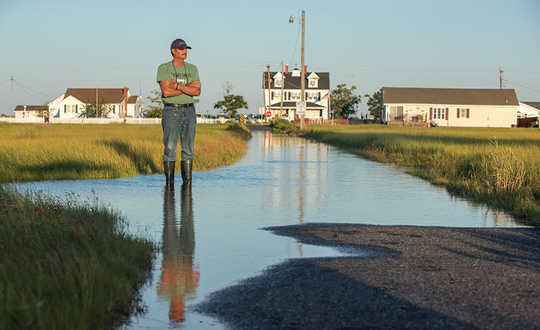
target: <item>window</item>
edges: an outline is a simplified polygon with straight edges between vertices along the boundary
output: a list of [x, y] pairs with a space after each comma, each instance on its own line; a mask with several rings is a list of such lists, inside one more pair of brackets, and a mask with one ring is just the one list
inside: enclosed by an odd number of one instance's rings
[[434, 108], [433, 111], [433, 119], [445, 119], [446, 109], [444, 108]]
[[75, 113], [78, 113], [78, 106], [76, 103], [75, 108]]
[[64, 113], [68, 112], [67, 111], [67, 106], [68, 105], [64, 104]]
[[398, 121], [403, 120], [403, 106], [391, 106], [390, 109], [390, 120], [393, 121]]
[[281, 79], [275, 79], [274, 82], [274, 86], [277, 87], [282, 87], [282, 84], [283, 80]]
[[457, 109], [458, 113], [458, 118], [467, 118], [467, 109], [465, 108], [459, 108]]
[[316, 79], [309, 79], [308, 86], [311, 88], [317, 88], [318, 86], [318, 80]]
[[116, 112], [116, 105], [113, 104], [112, 107], [112, 111], [114, 115]]

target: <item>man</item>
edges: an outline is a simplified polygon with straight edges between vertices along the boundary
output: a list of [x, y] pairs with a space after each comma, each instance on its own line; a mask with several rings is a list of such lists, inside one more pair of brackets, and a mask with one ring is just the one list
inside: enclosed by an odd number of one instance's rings
[[191, 49], [183, 39], [177, 39], [172, 42], [170, 49], [173, 60], [159, 65], [157, 72], [157, 81], [160, 86], [164, 105], [162, 119], [164, 150], [163, 161], [167, 187], [172, 190], [174, 186], [174, 174], [178, 137], [181, 142], [181, 173], [184, 184], [191, 184], [194, 148], [194, 142], [196, 130], [196, 115], [193, 96], [200, 96], [201, 88], [198, 70], [195, 65], [185, 62], [187, 55], [187, 49]]

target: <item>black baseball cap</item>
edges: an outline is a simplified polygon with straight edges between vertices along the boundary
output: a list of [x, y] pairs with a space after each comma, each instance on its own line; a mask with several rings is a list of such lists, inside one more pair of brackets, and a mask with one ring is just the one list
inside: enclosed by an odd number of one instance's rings
[[188, 49], [192, 49], [191, 47], [187, 45], [185, 41], [182, 39], [175, 39], [171, 44], [171, 49], [177, 48], [182, 50], [187, 48]]

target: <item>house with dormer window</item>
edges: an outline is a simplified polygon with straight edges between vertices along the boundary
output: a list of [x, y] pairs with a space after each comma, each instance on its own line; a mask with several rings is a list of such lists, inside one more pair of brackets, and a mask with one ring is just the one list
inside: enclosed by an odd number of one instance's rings
[[[287, 65], [284, 72], [270, 72], [270, 86], [268, 86], [268, 72], [263, 72], [263, 90], [265, 102], [264, 106], [259, 110], [262, 115], [269, 107], [272, 118], [282, 118], [292, 121], [298, 119], [297, 108], [297, 103], [301, 101], [301, 69], [295, 69], [289, 72]], [[329, 72], [307, 72], [307, 68], [305, 68], [305, 90], [306, 112], [304, 117], [308, 119], [328, 119], [329, 113], [330, 85]]]

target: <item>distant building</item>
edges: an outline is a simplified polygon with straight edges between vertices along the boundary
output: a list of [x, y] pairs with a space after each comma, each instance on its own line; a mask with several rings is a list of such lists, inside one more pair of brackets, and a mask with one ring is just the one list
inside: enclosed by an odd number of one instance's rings
[[[263, 115], [269, 106], [272, 118], [278, 117], [292, 121], [298, 118], [296, 108], [296, 104], [301, 101], [301, 72], [298, 68], [289, 72], [287, 67], [284, 73], [280, 72], [270, 72], [270, 92], [268, 89], [268, 73], [264, 71], [262, 75], [263, 81], [262, 87], [265, 98], [265, 104], [258, 112]], [[306, 112], [304, 117], [308, 119], [328, 119], [329, 111], [330, 81], [328, 72], [306, 72], [305, 77], [305, 90]]]
[[49, 109], [47, 105], [17, 105], [14, 111], [16, 120], [33, 121], [45, 121], [48, 117], [48, 109]]
[[396, 122], [418, 122], [440, 126], [469, 127], [511, 127], [517, 125], [517, 111], [519, 104], [515, 91], [511, 89], [456, 89], [434, 88], [404, 88], [382, 87], [382, 100], [383, 106], [382, 121], [389, 124]]
[[122, 88], [68, 88], [65, 93], [48, 103], [50, 117], [64, 119], [68, 119], [81, 117], [87, 104], [105, 104], [110, 110], [106, 118], [122, 118], [126, 117], [133, 118], [139, 118], [143, 116], [143, 104], [140, 96], [131, 96], [128, 87]]
[[519, 102], [519, 106], [517, 111], [517, 115], [518, 119], [523, 118], [529, 118], [540, 117], [540, 102], [524, 102]]

